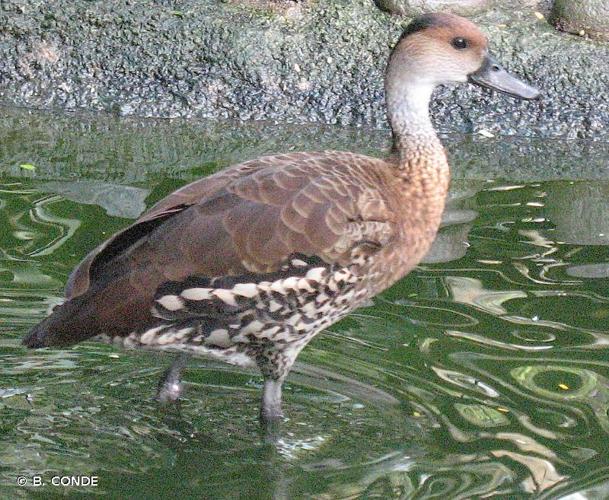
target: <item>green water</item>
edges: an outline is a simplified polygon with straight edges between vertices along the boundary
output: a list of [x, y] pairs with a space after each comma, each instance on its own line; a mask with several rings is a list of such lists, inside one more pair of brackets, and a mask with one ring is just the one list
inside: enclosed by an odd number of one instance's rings
[[[1, 497], [108, 494], [114, 497], [188, 495], [210, 498], [459, 498], [488, 497], [608, 498], [609, 490], [609, 152], [604, 144], [448, 138], [455, 174], [446, 225], [426, 263], [374, 301], [319, 336], [303, 352], [284, 389], [287, 417], [274, 443], [265, 439], [256, 420], [262, 379], [256, 374], [205, 360], [194, 360], [185, 373], [186, 393], [180, 408], [161, 410], [153, 400], [158, 378], [171, 359], [170, 355], [122, 350], [89, 342], [71, 349], [25, 352], [18, 340], [59, 301], [68, 273], [89, 250], [136, 217], [141, 210], [179, 186], [233, 162], [267, 152], [294, 149], [344, 148], [380, 154], [384, 133], [257, 124], [190, 124], [183, 122], [142, 122], [77, 116], [59, 117], [0, 109], [0, 299], [0, 493]], [[52, 486], [51, 479], [55, 476], [97, 476], [97, 487]], [[33, 476], [40, 476], [47, 486], [32, 487]], [[27, 477], [28, 487], [18, 487], [17, 477]], [[35, 170], [18, 167], [28, 162]]]

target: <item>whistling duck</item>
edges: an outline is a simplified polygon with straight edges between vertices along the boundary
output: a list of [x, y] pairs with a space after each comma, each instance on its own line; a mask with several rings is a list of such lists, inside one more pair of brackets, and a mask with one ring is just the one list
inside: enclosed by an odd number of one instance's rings
[[27, 347], [65, 346], [95, 337], [126, 347], [179, 351], [177, 358], [160, 383], [158, 397], [164, 401], [177, 399], [181, 391], [180, 372], [189, 354], [210, 356], [237, 365], [259, 367], [264, 377], [261, 417], [267, 422], [281, 417], [281, 385], [299, 353], [315, 335], [407, 274], [428, 251], [439, 227], [449, 183], [449, 169], [444, 150], [434, 130], [427, 108], [436, 85], [467, 81], [526, 99], [536, 99], [538, 91], [505, 71], [487, 52], [487, 39], [473, 23], [459, 16], [435, 13], [417, 18], [406, 28], [390, 55], [385, 77], [386, 100], [394, 147], [388, 158], [380, 159], [349, 152], [304, 152], [267, 156], [233, 166], [183, 187], [156, 204], [136, 222], [92, 251], [71, 274], [65, 290], [66, 300], [22, 340]]

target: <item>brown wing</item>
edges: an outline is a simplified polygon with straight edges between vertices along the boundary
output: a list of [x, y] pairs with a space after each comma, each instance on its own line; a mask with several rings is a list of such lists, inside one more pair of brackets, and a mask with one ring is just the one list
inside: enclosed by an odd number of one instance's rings
[[[68, 300], [89, 290], [91, 275], [101, 263], [107, 262], [141, 238], [163, 223], [167, 219], [211, 195], [235, 179], [250, 172], [267, 167], [272, 156], [262, 158], [235, 165], [215, 174], [189, 184], [177, 190], [158, 202], [141, 216], [135, 223], [116, 234], [89, 253], [71, 274], [66, 285], [65, 295]], [[297, 154], [281, 156], [294, 156], [293, 161], [298, 161]]]
[[346, 263], [353, 245], [364, 239], [383, 245], [392, 237], [393, 222], [381, 191], [370, 186], [383, 186], [385, 164], [379, 160], [351, 154], [326, 152], [327, 153], [280, 155], [242, 164], [187, 186], [156, 205], [135, 224], [110, 240], [88, 256], [74, 273], [67, 288], [69, 301], [55, 312], [49, 321], [56, 315], [58, 324], [52, 328], [47, 324], [48, 345], [71, 343], [101, 333], [124, 335], [155, 321], [150, 312], [155, 292], [162, 283], [182, 280], [193, 275], [210, 277], [273, 272], [293, 253], [316, 256], [327, 262]]

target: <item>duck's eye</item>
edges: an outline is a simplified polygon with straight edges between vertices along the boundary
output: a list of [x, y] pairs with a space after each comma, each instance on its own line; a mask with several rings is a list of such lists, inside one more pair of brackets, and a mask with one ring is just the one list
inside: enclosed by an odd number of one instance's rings
[[467, 48], [469, 44], [467, 40], [461, 37], [457, 37], [453, 39], [451, 43], [453, 47], [459, 50], [461, 50]]

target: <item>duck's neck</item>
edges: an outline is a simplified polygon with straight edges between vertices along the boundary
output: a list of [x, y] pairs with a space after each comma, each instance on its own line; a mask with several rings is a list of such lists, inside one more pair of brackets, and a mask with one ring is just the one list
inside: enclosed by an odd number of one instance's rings
[[431, 146], [441, 146], [429, 115], [429, 103], [433, 88], [429, 86], [410, 84], [402, 81], [403, 85], [396, 85], [388, 87], [387, 96], [388, 115], [393, 135], [392, 152], [398, 155], [400, 159], [408, 159], [408, 157], [416, 154], [419, 145], [427, 144]]
[[429, 105], [434, 86], [416, 78], [415, 67], [410, 71], [404, 67], [407, 61], [396, 61], [392, 60], [387, 70], [385, 85], [388, 116], [393, 135], [392, 158], [402, 175], [413, 177], [431, 177], [440, 180], [449, 177], [447, 162], [444, 149], [435, 131], [429, 115]]

